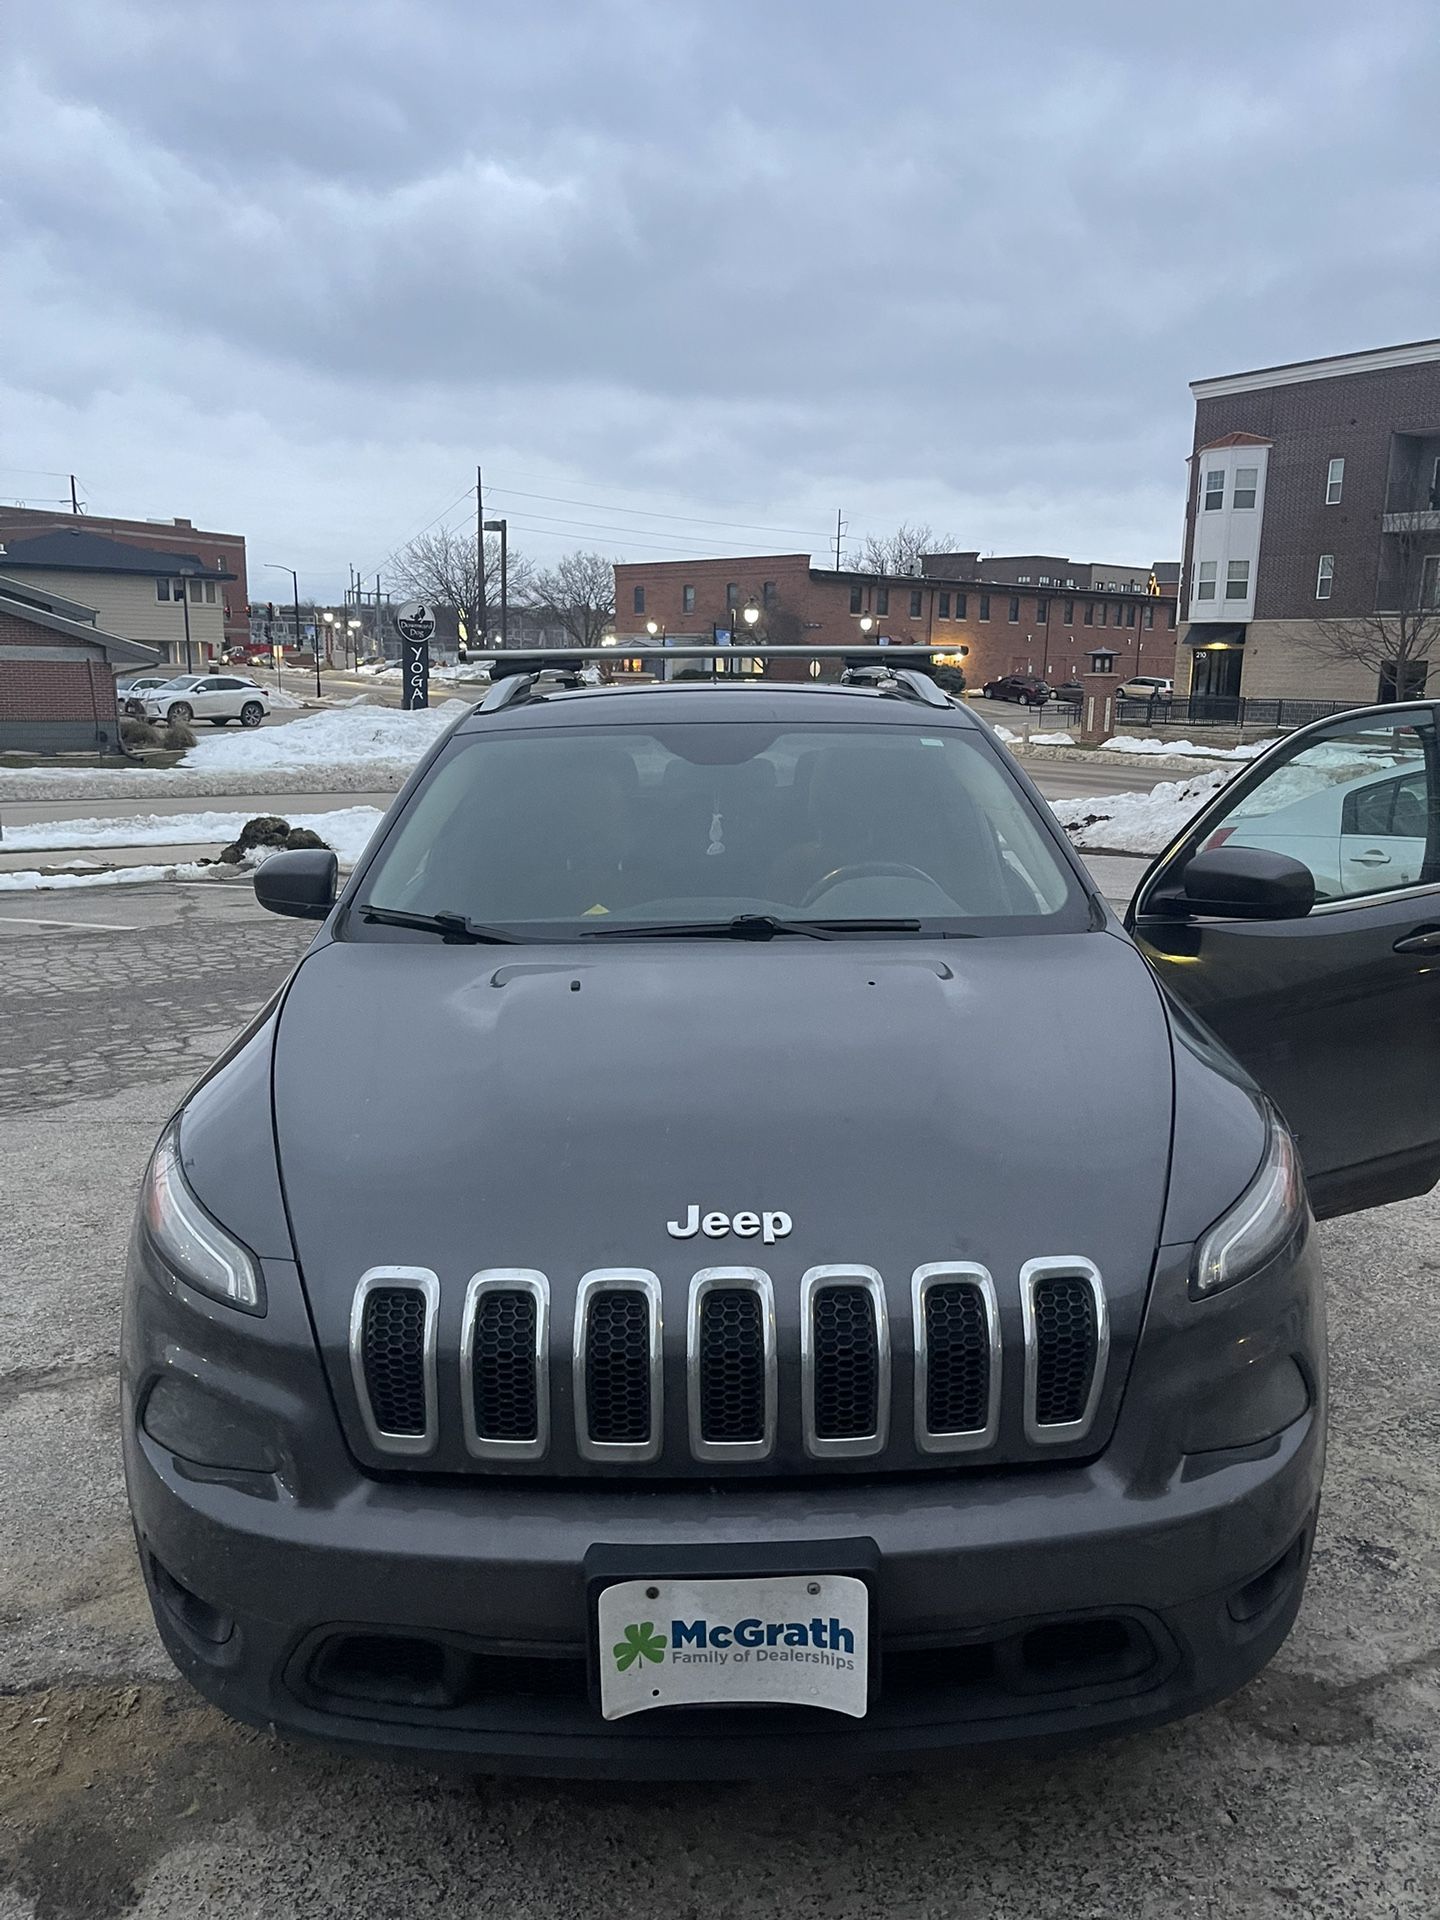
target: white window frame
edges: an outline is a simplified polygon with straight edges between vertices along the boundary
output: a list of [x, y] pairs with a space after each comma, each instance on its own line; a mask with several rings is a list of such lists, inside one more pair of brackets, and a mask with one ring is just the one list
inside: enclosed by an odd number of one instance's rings
[[1329, 506], [1341, 503], [1343, 492], [1345, 462], [1344, 457], [1332, 457], [1328, 463], [1325, 494], [1325, 504]]
[[[1250, 597], [1250, 563], [1248, 559], [1232, 559], [1227, 561], [1227, 576], [1225, 586], [1225, 601], [1246, 600]], [[1242, 570], [1240, 578], [1240, 591], [1235, 590], [1237, 568]]]
[[[1238, 511], [1253, 510], [1257, 504], [1259, 485], [1259, 465], [1252, 467], [1236, 468], [1234, 476], [1234, 486], [1232, 496], [1232, 508]], [[1250, 496], [1248, 500], [1242, 500], [1241, 493], [1246, 491]], [[1248, 485], [1243, 481], [1243, 475], [1251, 476]]]
[[1198, 601], [1213, 601], [1217, 598], [1218, 586], [1217, 576], [1218, 570], [1218, 562], [1211, 560], [1203, 560], [1198, 563], [1194, 598]]
[[[1224, 509], [1225, 487], [1225, 472], [1223, 468], [1205, 469], [1202, 474], [1201, 499], [1202, 511], [1219, 511]], [[1218, 482], [1218, 486], [1212, 487], [1211, 482]]]
[[1328, 601], [1332, 596], [1335, 554], [1322, 554], [1319, 558], [1316, 578], [1315, 595], [1316, 601]]

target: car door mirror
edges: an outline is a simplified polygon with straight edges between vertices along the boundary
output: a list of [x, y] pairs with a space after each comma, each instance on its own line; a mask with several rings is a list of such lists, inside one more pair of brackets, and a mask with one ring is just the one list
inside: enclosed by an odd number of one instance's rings
[[338, 858], [330, 849], [298, 849], [273, 853], [257, 870], [254, 879], [254, 890], [258, 902], [269, 911], [288, 917], [325, 919], [334, 905], [337, 893]]
[[1317, 897], [1313, 872], [1299, 860], [1266, 849], [1224, 845], [1214, 850], [1196, 854], [1185, 867], [1183, 878], [1183, 906], [1188, 913], [1228, 918], [1275, 920], [1305, 917], [1311, 910]]

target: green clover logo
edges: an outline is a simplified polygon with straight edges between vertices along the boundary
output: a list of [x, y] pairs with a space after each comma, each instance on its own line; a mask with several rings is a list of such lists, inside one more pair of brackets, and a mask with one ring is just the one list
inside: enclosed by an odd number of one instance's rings
[[667, 1644], [665, 1637], [657, 1632], [651, 1621], [626, 1626], [621, 1642], [612, 1648], [619, 1672], [624, 1672], [642, 1658], [658, 1663], [663, 1661]]

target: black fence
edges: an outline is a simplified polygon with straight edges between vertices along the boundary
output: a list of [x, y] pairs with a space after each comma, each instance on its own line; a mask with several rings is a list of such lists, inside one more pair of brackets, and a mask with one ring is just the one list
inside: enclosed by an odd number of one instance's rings
[[[1299, 699], [1262, 699], [1234, 696], [1200, 695], [1166, 700], [1116, 699], [1114, 717], [1116, 725], [1150, 724], [1169, 727], [1291, 730], [1354, 708], [1356, 701], [1326, 701]], [[1047, 724], [1058, 725], [1063, 714], [1068, 722], [1078, 722], [1081, 711], [1079, 703], [1052, 701], [1046, 709]]]

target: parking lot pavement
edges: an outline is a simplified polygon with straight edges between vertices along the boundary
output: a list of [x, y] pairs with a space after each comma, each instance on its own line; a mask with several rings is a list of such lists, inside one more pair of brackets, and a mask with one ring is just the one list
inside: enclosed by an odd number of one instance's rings
[[262, 918], [239, 888], [114, 890], [55, 909], [93, 924], [22, 930], [0, 913], [0, 1888], [0, 1920], [233, 1920], [457, 1914], [643, 1920], [779, 1914], [841, 1920], [1433, 1920], [1440, 1908], [1440, 1235], [1440, 1204], [1429, 1198], [1325, 1228], [1335, 1365], [1331, 1465], [1314, 1573], [1299, 1627], [1268, 1673], [1219, 1709], [1165, 1730], [1071, 1752], [953, 1765], [918, 1775], [719, 1786], [496, 1782], [360, 1762], [232, 1726], [190, 1694], [157, 1648], [134, 1563], [119, 1469], [115, 1366], [119, 1270], [135, 1186], [157, 1130], [206, 1056], [275, 986], [306, 938], [305, 926]]

